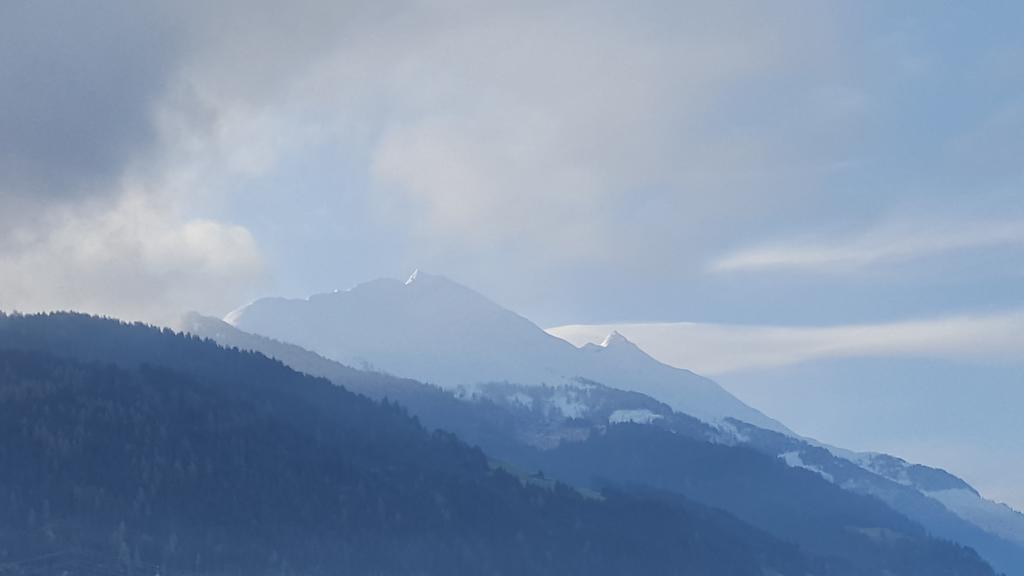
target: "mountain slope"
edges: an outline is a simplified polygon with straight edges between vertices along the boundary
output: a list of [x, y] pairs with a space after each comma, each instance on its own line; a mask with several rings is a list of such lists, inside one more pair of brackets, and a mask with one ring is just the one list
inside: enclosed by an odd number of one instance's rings
[[[867, 499], [846, 493], [831, 481], [788, 468], [777, 460], [775, 454], [811, 446], [797, 439], [737, 422], [724, 429], [713, 428], [639, 393], [613, 390], [594, 383], [569, 388], [495, 384], [479, 387], [474, 395], [457, 397], [450, 392], [409, 380], [374, 374], [358, 379], [360, 372], [323, 358], [302, 348], [242, 332], [218, 320], [192, 315], [182, 324], [188, 331], [214, 338], [225, 345], [257, 350], [280, 359], [301, 370], [331, 378], [336, 383], [374, 397], [388, 397], [401, 403], [429, 426], [451, 430], [467, 441], [484, 447], [488, 453], [527, 469], [542, 468], [546, 473], [591, 488], [595, 479], [635, 485], [653, 485], [664, 494], [682, 494], [733, 512], [819, 552], [859, 558], [858, 547], [866, 545], [844, 526], [831, 520], [845, 515], [852, 525], [896, 531], [917, 531], [866, 493]], [[628, 421], [648, 423], [649, 432], [624, 435], [615, 424]], [[931, 501], [911, 490], [877, 476], [874, 482], [916, 494], [922, 500]], [[970, 526], [948, 513], [940, 517], [961, 527], [960, 535], [971, 530]], [[610, 437], [631, 446], [620, 450], [603, 450]], [[675, 465], [671, 476], [660, 475], [650, 466], [664, 466]], [[849, 462], [836, 459], [865, 476], [872, 475]], [[877, 549], [865, 557], [883, 558], [886, 553]], [[793, 443], [784, 445], [767, 442], [776, 437]], [[824, 495], [812, 502], [806, 497], [810, 492]], [[683, 466], [688, 458], [700, 465]], [[721, 444], [741, 442], [741, 448]], [[683, 438], [664, 437], [667, 432]], [[737, 479], [747, 484], [736, 487]]]
[[293, 343], [347, 365], [377, 370], [450, 388], [471, 388], [482, 383], [507, 382], [519, 384], [560, 386], [586, 379], [615, 388], [643, 392], [683, 412], [712, 423], [730, 417], [770, 429], [787, 431], [782, 425], [748, 406], [711, 381], [689, 371], [663, 365], [620, 336], [614, 334], [604, 345], [578, 348], [551, 335], [523, 317], [501, 307], [476, 292], [442, 277], [417, 272], [406, 282], [384, 279], [361, 284], [349, 290], [311, 296], [308, 300], [260, 299], [228, 315], [227, 321], [241, 330]]
[[972, 552], [929, 537], [921, 526], [900, 515], [876, 499], [847, 492], [811, 472], [791, 468], [744, 447], [729, 447], [695, 440], [654, 427], [635, 424], [619, 424], [578, 443], [562, 443], [557, 449], [540, 453], [536, 465], [552, 476], [583, 486], [599, 487], [608, 482], [630, 485], [640, 484], [672, 492], [727, 511], [752, 524], [799, 545], [813, 554], [841, 559], [863, 574], [931, 574], [940, 565]]
[[[878, 498], [894, 509], [924, 526], [935, 536], [970, 546], [976, 550], [999, 570], [1011, 576], [1024, 574], [1024, 549], [1019, 540], [1024, 533], [1013, 525], [1015, 513], [1006, 507], [983, 500], [967, 483], [943, 470], [912, 464], [886, 454], [859, 454], [813, 444], [808, 441], [734, 421], [735, 435], [745, 445], [765, 454], [779, 458], [789, 465], [809, 470], [848, 491]], [[993, 526], [981, 520], [993, 517], [972, 518], [942, 500], [942, 495], [953, 493], [973, 507], [991, 515], [994, 506], [997, 520], [1011, 522]]]
[[974, 489], [943, 489], [924, 492], [930, 497], [940, 502], [950, 510], [966, 520], [992, 533], [1000, 536], [1015, 543], [1019, 546], [1024, 547], [1024, 515], [1006, 505], [982, 498]]
[[910, 487], [931, 498], [940, 502], [948, 509], [962, 518], [983, 529], [1016, 544], [1022, 550], [1020, 571], [1024, 573], [1024, 515], [1008, 506], [985, 499], [967, 482], [945, 471], [907, 462], [902, 459], [884, 454], [865, 453], [849, 455], [851, 459], [862, 467], [901, 485]]
[[[0, 569], [11, 574], [27, 574], [17, 559], [47, 557], [48, 552], [82, 548], [104, 555], [123, 573], [144, 565], [160, 567], [160, 573], [251, 574], [632, 574], [765, 574], [849, 573], [801, 556], [797, 550], [722, 513], [684, 500], [672, 502], [610, 490], [594, 500], [561, 485], [534, 486], [489, 465], [484, 455], [442, 432], [429, 433], [394, 405], [376, 403], [319, 379], [303, 375], [261, 355], [220, 348], [211, 342], [142, 326], [75, 315], [0, 316], [0, 512]], [[984, 565], [966, 555], [956, 563], [968, 574], [991, 574]], [[54, 566], [32, 573], [62, 573]]]

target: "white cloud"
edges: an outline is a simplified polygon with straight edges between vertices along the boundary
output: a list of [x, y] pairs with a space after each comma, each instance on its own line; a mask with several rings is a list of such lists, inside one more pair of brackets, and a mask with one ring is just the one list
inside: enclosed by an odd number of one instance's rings
[[988, 362], [1020, 362], [1020, 350], [1024, 349], [1024, 311], [1012, 311], [998, 314], [949, 316], [931, 319], [875, 324], [863, 324], [820, 327], [796, 327], [683, 323], [610, 324], [606, 325], [573, 325], [551, 328], [549, 332], [579, 346], [587, 342], [599, 342], [612, 330], [619, 331], [653, 356], [668, 364], [710, 375], [784, 366], [818, 359], [862, 357], [916, 357]]
[[0, 309], [30, 312], [62, 308], [165, 324], [177, 319], [182, 311], [193, 308], [216, 312], [230, 308], [247, 295], [262, 273], [262, 260], [251, 235], [243, 228], [211, 220], [183, 218], [172, 207], [144, 194], [127, 194], [111, 207], [105, 201], [96, 206], [76, 205], [45, 216], [45, 225], [21, 229], [0, 256]]
[[812, 2], [789, 5], [801, 18], [753, 2], [742, 6], [656, 1], [629, 5], [599, 2], [478, 4], [455, 1], [430, 3], [385, 3], [379, 10], [334, 3], [303, 2], [283, 14], [244, 7], [246, 18], [232, 18], [235, 7], [216, 9], [211, 21], [232, 20], [226, 34], [221, 27], [201, 26], [195, 50], [174, 82], [179, 99], [163, 101], [170, 111], [197, 118], [182, 143], [229, 138], [236, 162], [266, 168], [291, 147], [313, 153], [325, 141], [358, 158], [369, 190], [338, 190], [338, 194], [369, 193], [380, 228], [402, 228], [414, 250], [455, 255], [450, 261], [496, 252], [530, 266], [538, 260], [575, 261], [634, 253], [651, 244], [633, 236], [631, 215], [658, 219], [647, 228], [680, 259], [682, 247], [697, 244], [675, 242], [679, 230], [719, 230], [713, 223], [723, 213], [737, 218], [734, 206], [777, 205], [777, 201], [750, 189], [752, 181], [764, 187], [766, 177], [789, 181], [781, 145], [750, 132], [726, 134], [716, 120], [723, 102], [747, 98], [742, 85], [814, 68], [806, 45], [828, 53], [830, 10]]
[[[296, 211], [281, 210], [281, 228], [305, 226], [303, 213], [329, 194], [357, 198], [351, 211], [337, 214], [337, 228], [369, 228], [397, 238], [394, 250], [373, 259], [423, 258], [456, 274], [496, 278], [503, 268], [549, 272], [616, 260], [650, 267], [670, 256], [689, 265], [699, 258], [701, 234], [722, 234], [721, 217], [745, 221], [734, 207], [743, 206], [750, 221], [755, 207], [781, 204], [758, 190], [778, 181], [793, 182], [776, 133], [721, 129], [730, 105], [754, 103], [747, 87], [824, 69], [815, 58], [833, 51], [832, 10], [817, 3], [797, 0], [782, 10], [755, 2], [733, 5], [651, 0], [626, 6], [608, 2], [477, 4], [465, 1], [356, 3], [303, 0], [283, 8], [274, 2], [166, 3], [152, 10], [162, 32], [143, 36], [155, 56], [127, 69], [145, 81], [140, 89], [123, 95], [132, 106], [107, 97], [97, 99], [103, 110], [131, 111], [132, 122], [95, 187], [67, 202], [48, 199], [29, 211], [7, 202], [0, 214], [0, 258], [9, 263], [41, 257], [40, 244], [12, 242], [5, 221], [75, 209], [72, 221], [83, 222], [103, 210], [81, 211], [76, 204], [102, 195], [116, 205], [124, 178], [140, 181], [134, 196], [151, 195], [153, 226], [174, 231], [193, 219], [245, 210], [266, 195], [294, 195]], [[79, 86], [71, 82], [59, 93], [71, 119], [84, 114], [98, 133], [80, 147], [87, 151], [110, 139], [110, 123], [92, 108], [79, 109]], [[104, 50], [78, 54], [83, 61], [109, 64], [117, 81], [88, 86], [90, 96], [124, 89], [116, 43], [98, 42]], [[67, 27], [45, 38], [58, 55], [81, 45], [74, 34], [96, 35], [100, 29]], [[138, 17], [133, 7], [116, 5], [103, 18], [115, 18], [136, 38]], [[49, 215], [38, 222], [35, 237], [60, 236], [69, 224]], [[280, 256], [302, 248], [279, 238], [260, 238], [277, 244], [272, 269], [285, 268]], [[334, 153], [346, 172], [343, 185], [324, 183]], [[29, 130], [49, 148], [55, 127], [29, 122]], [[75, 299], [48, 301], [49, 306], [78, 306]], [[295, 158], [316, 158], [313, 170]], [[323, 244], [338, 240], [324, 229]], [[12, 21], [12, 29], [35, 29]], [[250, 219], [254, 233], [267, 233]], [[380, 238], [359, 238], [378, 246]], [[639, 224], [649, 237], [634, 234]]]
[[[786, 59], [799, 45], [787, 23], [751, 4], [740, 10], [683, 4], [647, 3], [622, 12], [614, 4], [527, 4], [495, 14], [461, 4], [448, 25], [402, 32], [413, 40], [392, 39], [389, 46], [403, 46], [378, 68], [402, 73], [371, 82], [395, 111], [373, 149], [373, 173], [378, 193], [416, 210], [416, 235], [459, 250], [524, 249], [531, 259], [576, 259], [608, 254], [616, 248], [608, 239], [631, 242], [626, 251], [637, 249], [621, 216], [637, 208], [637, 190], [648, 191], [647, 199], [675, 215], [670, 229], [695, 228], [736, 196], [751, 196], [731, 175], [761, 169], [750, 149], [759, 146], [748, 137], [723, 138], [704, 122], [724, 95], [738, 82], [793, 65]], [[342, 53], [335, 65], [348, 67], [347, 54]], [[715, 202], [709, 202], [705, 191], [715, 189]], [[806, 11], [808, 20], [822, 16], [814, 10]], [[441, 20], [451, 5], [432, 15]]]
[[732, 271], [777, 269], [850, 270], [883, 263], [905, 261], [965, 249], [1024, 244], [1024, 221], [995, 221], [991, 222], [949, 222], [942, 224], [905, 224], [873, 230], [854, 238], [838, 242], [826, 239], [808, 238], [781, 244], [756, 246], [728, 254], [713, 262], [711, 268], [716, 271]]

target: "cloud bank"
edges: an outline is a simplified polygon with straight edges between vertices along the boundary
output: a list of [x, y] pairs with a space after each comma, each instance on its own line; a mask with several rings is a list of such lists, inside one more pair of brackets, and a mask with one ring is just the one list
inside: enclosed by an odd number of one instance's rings
[[233, 305], [235, 297], [260, 281], [263, 264], [253, 238], [244, 228], [205, 219], [169, 219], [165, 207], [154, 205], [148, 197], [127, 195], [111, 207], [105, 204], [94, 212], [82, 206], [48, 215], [45, 231], [24, 230], [0, 261], [0, 309], [32, 312], [53, 309], [56, 301], [62, 308], [168, 324], [179, 318], [180, 306], [195, 302], [222, 308]]
[[[208, 251], [237, 250], [237, 262], [261, 260], [264, 273], [254, 285], [249, 266], [223, 285], [237, 304], [258, 293], [308, 294], [415, 267], [442, 270], [547, 323], [608, 318], [701, 318], [762, 322], [761, 310], [775, 310], [774, 322], [849, 308], [848, 302], [889, 302], [917, 313], [941, 313], [938, 297], [924, 311], [914, 273], [903, 270], [903, 295], [851, 273], [840, 286], [778, 286], [725, 270], [861, 270], [878, 264], [1016, 242], [1020, 231], [992, 232], [983, 221], [971, 230], [928, 228], [762, 244], [764, 238], [791, 238], [794, 230], [858, 230], [885, 219], [897, 203], [910, 212], [921, 206], [985, 205], [1005, 223], [1021, 220], [1019, 154], [1022, 119], [1016, 61], [1019, 33], [977, 13], [953, 8], [922, 13], [881, 3], [847, 6], [797, 0], [775, 3], [637, 2], [523, 2], [482, 5], [461, 0], [356, 2], [136, 2], [101, 0], [85, 7], [21, 1], [0, 7], [0, 78], [7, 87], [0, 100], [0, 260], [17, 272], [49, 234], [57, 244], [68, 213], [77, 218], [135, 218], [125, 203], [148, 204], [149, 225], [182, 233], [191, 221], [211, 222], [223, 230], [246, 229], [251, 243], [213, 242]], [[197, 308], [220, 314], [220, 301], [153, 277], [153, 284], [137, 283], [138, 300], [174, 293], [152, 309]], [[66, 307], [101, 297], [108, 283], [91, 276], [42, 302], [8, 290], [4, 307]], [[956, 287], [965, 309], [1005, 284], [1015, 262], [1000, 262], [970, 276], [980, 287]], [[946, 66], [945, 22], [979, 34], [956, 51], [957, 67]], [[129, 253], [147, 240], [123, 234], [106, 240], [110, 254]], [[142, 220], [125, 220], [119, 229], [143, 231]], [[54, 252], [52, 270], [75, 270]], [[1014, 304], [1007, 289], [998, 306]]]
[[816, 271], [853, 271], [868, 266], [912, 260], [966, 249], [1024, 245], [1024, 222], [994, 220], [986, 222], [947, 222], [939, 224], [921, 224], [906, 222], [883, 229], [877, 229], [845, 241], [837, 242], [830, 239], [804, 238], [797, 242], [752, 247], [728, 254], [713, 262], [711, 268], [715, 271], [750, 271], [780, 269]]
[[930, 319], [872, 324], [846, 325], [819, 327], [753, 326], [689, 323], [659, 323], [584, 325], [571, 325], [552, 328], [547, 331], [578, 346], [589, 342], [600, 343], [609, 332], [616, 329], [660, 361], [709, 375], [773, 368], [828, 358], [888, 357], [935, 358], [968, 362], [1021, 362], [1020, 350], [1024, 349], [1024, 311], [1011, 311], [997, 314], [950, 316]]
[[[416, 258], [419, 263], [465, 277], [497, 277], [501, 266], [551, 273], [561, 267], [627, 261], [647, 242], [627, 232], [640, 221], [668, 243], [682, 226], [691, 234], [718, 233], [711, 222], [735, 205], [772, 205], [746, 186], [771, 161], [762, 153], [781, 148], [757, 133], [722, 133], [723, 100], [748, 105], [743, 85], [824, 68], [824, 62], [805, 56], [808, 42], [827, 52], [830, 12], [813, 2], [791, 2], [784, 11], [756, 3], [734, 6], [652, 1], [626, 7], [612, 2], [522, 3], [485, 6], [457, 0], [426, 4], [398, 0], [372, 4], [307, 0], [298, 2], [148, 3], [105, 0], [76, 8], [21, 1], [4, 7], [0, 19], [0, 79], [6, 87], [0, 103], [0, 267], [23, 279], [39, 273], [46, 290], [8, 287], [0, 304], [9, 307], [69, 307], [98, 302], [105, 312], [154, 316], [129, 301], [155, 299], [151, 309], [216, 308], [221, 304], [190, 288], [210, 274], [200, 253], [220, 262], [224, 251], [234, 251], [233, 262], [254, 262], [269, 232], [232, 217], [271, 196], [290, 197], [273, 216], [285, 230], [305, 227], [307, 213], [344, 196], [346, 211], [322, 231], [324, 245], [336, 241], [335, 228], [359, 230], [362, 243], [382, 245], [384, 236], [397, 236], [391, 259]], [[104, 294], [118, 278], [82, 266], [81, 250], [64, 250], [72, 230], [125, 268], [180, 269], [182, 274], [136, 274], [124, 306]], [[276, 245], [269, 271], [284, 282], [304, 244]], [[221, 287], [241, 302], [252, 266], [225, 267]], [[179, 238], [180, 251], [152, 250], [149, 232]], [[217, 229], [198, 245], [192, 241], [195, 221]], [[195, 281], [183, 278], [185, 261], [199, 262]], [[312, 169], [294, 167], [306, 158], [323, 159]], [[773, 169], [780, 180], [791, 181], [791, 172]], [[800, 11], [801, 23], [791, 22], [789, 11]]]

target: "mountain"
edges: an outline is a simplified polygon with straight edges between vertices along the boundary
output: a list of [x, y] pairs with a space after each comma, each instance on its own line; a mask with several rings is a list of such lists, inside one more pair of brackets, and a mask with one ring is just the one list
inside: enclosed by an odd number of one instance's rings
[[279, 360], [299, 371], [326, 378], [341, 386], [374, 399], [398, 401], [430, 428], [450, 430], [472, 444], [482, 446], [492, 455], [514, 461], [521, 456], [523, 447], [547, 449], [553, 447], [563, 440], [578, 439], [592, 426], [629, 421], [648, 422], [696, 437], [707, 438], [721, 433], [700, 420], [674, 410], [666, 404], [641, 393], [615, 389], [590, 381], [578, 381], [570, 386], [544, 386], [513, 384], [503, 382], [477, 385], [471, 394], [377, 372], [358, 370], [328, 359], [298, 346], [242, 331], [220, 320], [191, 313], [182, 318], [179, 326], [183, 331], [216, 341], [223, 346], [258, 352]]
[[[957, 542], [975, 549], [999, 570], [1011, 576], [1024, 574], [1024, 547], [1020, 544], [1023, 533], [1020, 514], [1005, 506], [985, 500], [965, 481], [943, 470], [910, 463], [890, 455], [871, 453], [856, 453], [825, 446], [800, 438], [762, 429], [737, 421], [732, 421], [734, 437], [742, 444], [767, 455], [775, 456], [790, 466], [810, 471], [848, 491], [877, 498], [893, 509], [926, 527], [933, 536]], [[945, 500], [951, 497], [958, 500], [952, 503]]]
[[481, 384], [500, 382], [529, 385], [577, 385], [581, 379], [597, 382], [613, 388], [641, 392], [666, 403], [674, 409], [712, 423], [731, 417], [771, 430], [787, 431], [784, 426], [738, 400], [710, 379], [658, 362], [620, 335], [612, 333], [602, 346], [591, 345], [578, 348], [549, 334], [525, 318], [503, 308], [473, 290], [445, 278], [416, 271], [406, 282], [388, 279], [374, 280], [344, 291], [315, 295], [307, 299], [262, 298], [229, 314], [224, 320], [241, 330], [295, 344], [346, 365], [375, 370], [451, 388], [471, 390]]
[[[164, 330], [73, 314], [0, 316], [0, 532], [0, 571], [11, 575], [124, 573], [198, 574], [692, 574], [857, 574], [839, 562], [811, 556], [727, 514], [682, 498], [613, 487], [585, 495], [561, 483], [514, 475], [447, 433], [427, 430], [394, 403], [375, 402], [319, 378], [301, 374], [261, 354], [221, 348], [213, 342]], [[969, 551], [943, 546], [934, 574], [992, 575], [991, 570]]]
[[1019, 546], [1024, 547], [1024, 514], [1011, 508], [1007, 505], [991, 501], [982, 497], [973, 489], [949, 489], [929, 491], [925, 492], [928, 496], [940, 502], [949, 509], [964, 519], [992, 533], [1000, 536], [1015, 543]]
[[697, 440], [656, 427], [631, 423], [612, 426], [582, 442], [563, 442], [555, 449], [539, 453], [535, 464], [554, 477], [579, 485], [597, 488], [606, 485], [642, 485], [669, 491], [726, 511], [778, 537], [798, 543], [802, 548], [816, 555], [841, 559], [865, 574], [888, 574], [905, 572], [929, 573], [923, 563], [929, 564], [951, 553], [948, 543], [928, 537], [926, 529], [872, 497], [849, 492], [811, 471], [797, 468], [743, 446], [729, 446]]
[[[232, 313], [225, 319], [242, 330], [293, 343], [348, 365], [372, 369], [436, 384], [446, 388], [477, 389], [484, 383], [502, 382], [531, 385], [578, 386], [581, 381], [598, 382], [610, 388], [640, 392], [665, 403], [673, 409], [726, 429], [732, 419], [799, 438], [782, 424], [747, 406], [709, 379], [657, 361], [619, 333], [612, 333], [601, 345], [588, 344], [578, 348], [544, 332], [527, 319], [502, 308], [476, 292], [443, 277], [416, 272], [404, 284], [396, 280], [374, 280], [348, 290], [313, 296], [306, 300], [261, 299]], [[1024, 535], [1024, 516], [1005, 506], [989, 502], [961, 481], [953, 489], [931, 490], [922, 485], [915, 488], [973, 525], [1019, 545]], [[901, 482], [878, 467], [883, 459], [833, 450], [875, 475]], [[923, 467], [908, 469], [911, 474], [923, 471]]]
[[991, 533], [996, 534], [1024, 548], [1024, 515], [1008, 506], [985, 499], [971, 486], [963, 480], [944, 471], [912, 463], [884, 454], [867, 453], [854, 455], [853, 459], [865, 468], [905, 486], [911, 487], [940, 502], [947, 508], [959, 516]]
[[[962, 520], [917, 491], [878, 476], [805, 441], [734, 420], [715, 427], [673, 410], [667, 405], [643, 394], [612, 389], [591, 381], [568, 387], [530, 386], [502, 383], [479, 386], [472, 395], [460, 394], [411, 380], [357, 371], [290, 344], [246, 333], [215, 319], [190, 314], [183, 322], [183, 328], [226, 345], [263, 352], [303, 371], [330, 378], [334, 383], [373, 397], [396, 400], [429, 427], [450, 430], [469, 443], [483, 447], [489, 454], [527, 470], [543, 469], [546, 474], [593, 490], [608, 483], [653, 486], [661, 493], [679, 494], [733, 513], [762, 528], [818, 553], [844, 556], [854, 561], [864, 558], [886, 559], [885, 549], [865, 553], [853, 526], [914, 534], [918, 529], [875, 499], [892, 492], [901, 495], [897, 500], [918, 501], [929, 513], [910, 516], [934, 534], [933, 525], [947, 539], [981, 544], [1013, 574], [1013, 548]], [[829, 468], [835, 475], [790, 468], [798, 463], [805, 469]], [[639, 430], [622, 429], [626, 423], [645, 424]], [[875, 491], [857, 490], [860, 485], [877, 487]], [[863, 567], [878, 574], [879, 565]], [[845, 477], [833, 468], [848, 468]], [[851, 474], [858, 482], [845, 482]]]

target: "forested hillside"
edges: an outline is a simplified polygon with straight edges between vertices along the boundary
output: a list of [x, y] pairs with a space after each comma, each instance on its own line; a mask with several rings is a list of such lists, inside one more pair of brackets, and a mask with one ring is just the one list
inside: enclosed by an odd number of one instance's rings
[[[75, 315], [0, 318], [0, 513], [6, 520], [0, 533], [1, 564], [16, 575], [19, 560], [73, 547], [115, 557], [122, 567], [157, 565], [170, 572], [230, 573], [373, 574], [761, 574], [765, 568], [784, 574], [805, 574], [817, 566], [789, 546], [724, 514], [684, 501], [675, 503], [608, 490], [599, 498], [587, 497], [561, 484], [534, 485], [488, 464], [486, 456], [443, 432], [429, 433], [396, 405], [376, 403], [322, 380], [300, 374], [258, 354], [226, 350], [207, 341], [146, 327]], [[983, 565], [975, 562], [970, 573], [985, 574]]]

